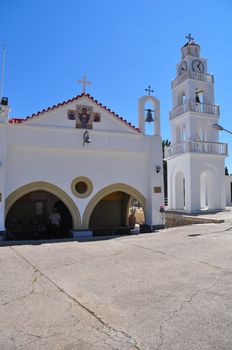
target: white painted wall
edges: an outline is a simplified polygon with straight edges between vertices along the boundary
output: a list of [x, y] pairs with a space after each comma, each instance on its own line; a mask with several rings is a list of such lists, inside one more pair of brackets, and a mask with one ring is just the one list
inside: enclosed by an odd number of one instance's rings
[[232, 192], [231, 188], [232, 184], [232, 175], [228, 176], [225, 176], [226, 188], [226, 205], [228, 206], [232, 205]]
[[[124, 123], [117, 119], [110, 113], [97, 106], [85, 96], [77, 102], [83, 104], [94, 106], [94, 112], [101, 112], [101, 123], [94, 123], [93, 129], [88, 132], [93, 143], [83, 146], [83, 134], [85, 130], [75, 128], [75, 121], [67, 120], [67, 109], [76, 109], [76, 102], [64, 106], [19, 124], [0, 123], [0, 161], [2, 165], [0, 169], [0, 191], [4, 197], [0, 205], [0, 231], [4, 229], [4, 199], [14, 191], [25, 185], [39, 181], [44, 181], [57, 186], [67, 193], [77, 206], [81, 216], [91, 199], [101, 190], [110, 185], [118, 183], [129, 185], [141, 193], [146, 199], [146, 223], [154, 225], [160, 223], [159, 207], [164, 203], [163, 195], [162, 144], [160, 135], [145, 135], [134, 130]], [[76, 197], [71, 190], [72, 180], [79, 176], [86, 176], [93, 182], [93, 191], [89, 197], [81, 199]], [[162, 192], [155, 194], [153, 190], [154, 186], [161, 187]], [[156, 165], [161, 167], [160, 173], [156, 173]]]
[[226, 191], [224, 171], [224, 159], [220, 156], [190, 153], [186, 153], [178, 157], [178, 164], [176, 158], [170, 159], [168, 163], [168, 188], [173, 189], [169, 192], [168, 203], [169, 209], [179, 209], [176, 205], [179, 197], [179, 193], [175, 183], [177, 174], [181, 172], [185, 179], [185, 205], [184, 209], [188, 212], [200, 211], [201, 207], [201, 178], [202, 174], [208, 175], [209, 191], [212, 195], [209, 208], [207, 209], [224, 209], [226, 204]]

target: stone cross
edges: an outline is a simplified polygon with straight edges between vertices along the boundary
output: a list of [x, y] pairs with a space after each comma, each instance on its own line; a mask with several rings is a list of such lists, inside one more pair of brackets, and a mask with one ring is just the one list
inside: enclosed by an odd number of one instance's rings
[[86, 93], [86, 85], [91, 85], [91, 82], [86, 80], [86, 76], [84, 75], [83, 74], [82, 80], [78, 80], [78, 84], [82, 84], [82, 92], [85, 93]]
[[152, 90], [150, 85], [147, 87], [149, 88], [144, 90], [147, 91], [149, 96], [151, 95], [149, 94], [154, 92], [154, 90]]
[[189, 40], [188, 41], [188, 42], [192, 42], [194, 39], [191, 35], [191, 33], [190, 33], [186, 36], [184, 37]]

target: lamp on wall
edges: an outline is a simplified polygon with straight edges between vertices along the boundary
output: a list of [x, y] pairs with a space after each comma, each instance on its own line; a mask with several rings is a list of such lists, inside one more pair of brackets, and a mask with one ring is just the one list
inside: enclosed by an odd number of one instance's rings
[[160, 166], [156, 166], [156, 173], [159, 173], [161, 171], [161, 167]]
[[88, 131], [86, 130], [83, 135], [83, 145], [84, 147], [86, 143], [87, 145], [91, 143], [92, 142], [89, 135]]
[[1, 105], [7, 106], [8, 104], [8, 98], [6, 97], [2, 97], [1, 101]]

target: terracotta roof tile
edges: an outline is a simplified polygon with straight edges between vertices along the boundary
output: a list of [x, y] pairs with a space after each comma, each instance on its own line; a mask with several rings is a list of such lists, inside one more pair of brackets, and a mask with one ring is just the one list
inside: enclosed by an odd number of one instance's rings
[[134, 126], [129, 122], [128, 122], [117, 114], [105, 106], [102, 105], [102, 103], [98, 102], [99, 101], [95, 99], [89, 94], [82, 93], [81, 95], [76, 95], [78, 96], [74, 97], [73, 98], [53, 106], [46, 109], [41, 110], [43, 111], [39, 111], [36, 113], [34, 113], [30, 116], [25, 117], [27, 118], [13, 118], [9, 119], [9, 123], [14, 124], [18, 124], [27, 121], [28, 119], [32, 119], [35, 117], [41, 116], [45, 113], [53, 110], [60, 107], [79, 99], [79, 98], [86, 97], [90, 99], [92, 101], [97, 105], [103, 109], [110, 113], [119, 120], [123, 122], [129, 126], [127, 127], [129, 127], [138, 132], [140, 132], [139, 128], [137, 128]]

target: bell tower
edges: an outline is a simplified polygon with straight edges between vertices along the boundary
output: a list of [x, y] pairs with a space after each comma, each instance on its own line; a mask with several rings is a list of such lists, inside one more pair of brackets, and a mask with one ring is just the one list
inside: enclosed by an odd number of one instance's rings
[[200, 55], [200, 46], [195, 42], [190, 33], [186, 38], [189, 39], [181, 49], [181, 60], [176, 67], [176, 77], [172, 82], [172, 109], [169, 114], [169, 118], [171, 127], [171, 146], [165, 149], [165, 156], [168, 163], [168, 207], [172, 210], [185, 210], [188, 212], [198, 211], [204, 209], [224, 209], [225, 205], [224, 162], [227, 155], [227, 144], [219, 143], [219, 132], [214, 128], [214, 124], [217, 124], [220, 116], [220, 111], [219, 106], [215, 104], [214, 95], [214, 76], [208, 73], [207, 60]]
[[[147, 150], [148, 154], [150, 154], [149, 161], [146, 168], [147, 174], [147, 182], [148, 194], [146, 200], [146, 223], [153, 226], [155, 222], [159, 222], [162, 226], [164, 223], [160, 213], [160, 205], [164, 205], [163, 166], [163, 162], [162, 141], [160, 133], [160, 103], [159, 99], [151, 95], [152, 91], [150, 85], [145, 91], [149, 94], [139, 98], [138, 103], [138, 122], [142, 137], [141, 147]], [[148, 134], [147, 132], [145, 124], [149, 124], [150, 129]]]

